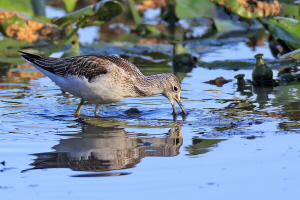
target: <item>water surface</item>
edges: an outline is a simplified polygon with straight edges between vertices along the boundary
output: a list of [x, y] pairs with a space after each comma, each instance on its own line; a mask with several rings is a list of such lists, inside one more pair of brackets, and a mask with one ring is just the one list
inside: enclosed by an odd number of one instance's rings
[[[239, 90], [234, 80], [221, 86], [203, 83], [221, 76], [231, 80], [237, 74], [244, 73], [247, 79], [251, 79], [251, 69], [234, 70], [205, 68], [201, 64], [184, 74], [180, 73], [182, 82], [182, 101], [189, 113], [186, 117], [179, 115], [175, 117], [171, 114], [172, 108], [167, 99], [160, 95], [137, 98], [128, 98], [113, 104], [105, 105], [100, 113], [101, 118], [92, 117], [94, 106], [89, 104], [84, 105], [81, 118], [75, 118], [73, 114], [80, 100], [68, 94], [63, 94], [51, 80], [38, 74], [31, 79], [19, 78], [22, 73], [38, 73], [33, 69], [23, 70], [15, 77], [9, 73], [17, 69], [12, 69], [2, 73], [0, 97], [0, 146], [0, 171], [0, 191], [2, 199], [51, 199], [55, 198], [80, 199], [89, 197], [100, 199], [194, 199], [198, 198], [217, 199], [296, 199], [299, 194], [299, 175], [300, 159], [298, 113], [299, 107], [298, 84], [293, 84], [277, 87], [264, 91], [254, 90], [251, 86], [242, 91]], [[255, 51], [250, 51], [243, 41], [230, 49], [223, 48], [203, 56], [202, 61], [210, 63], [227, 59], [240, 59], [239, 52], [243, 51], [250, 59], [257, 53], [264, 52], [267, 58], [272, 58], [266, 46], [257, 47]], [[160, 66], [156, 72], [143, 58], [138, 56], [134, 63], [146, 74], [160, 73], [161, 69], [171, 72], [173, 68], [166, 62], [153, 62]], [[132, 108], [137, 108], [139, 113], [127, 112]], [[231, 58], [227, 56], [230, 51]]]

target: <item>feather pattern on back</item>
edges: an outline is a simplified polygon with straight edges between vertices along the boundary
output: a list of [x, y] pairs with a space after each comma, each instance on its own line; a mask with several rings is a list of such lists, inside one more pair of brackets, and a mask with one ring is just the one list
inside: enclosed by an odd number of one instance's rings
[[46, 57], [19, 51], [22, 53], [22, 57], [29, 62], [43, 69], [62, 77], [66, 75], [69, 75], [88, 78], [89, 83], [98, 76], [102, 74], [106, 74], [111, 71], [113, 66], [115, 67], [119, 67], [128, 73], [134, 76], [144, 76], [138, 69], [134, 64], [127, 60], [120, 57], [108, 55], [88, 55], [78, 56], [63, 58], [52, 58]]

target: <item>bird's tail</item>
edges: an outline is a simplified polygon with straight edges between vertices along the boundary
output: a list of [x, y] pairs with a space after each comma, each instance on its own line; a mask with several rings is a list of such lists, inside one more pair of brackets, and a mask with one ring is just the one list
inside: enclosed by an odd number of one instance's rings
[[35, 59], [41, 59], [42, 57], [38, 55], [25, 52], [21, 51], [17, 51], [21, 53], [22, 53], [21, 56], [23, 59], [30, 62], [34, 62]]
[[29, 53], [21, 51], [17, 51], [21, 53], [22, 53], [21, 56], [22, 58], [32, 65], [38, 69], [41, 68], [55, 74], [55, 71], [53, 67], [53, 61], [56, 59], [52, 58], [49, 58], [43, 57], [39, 55]]

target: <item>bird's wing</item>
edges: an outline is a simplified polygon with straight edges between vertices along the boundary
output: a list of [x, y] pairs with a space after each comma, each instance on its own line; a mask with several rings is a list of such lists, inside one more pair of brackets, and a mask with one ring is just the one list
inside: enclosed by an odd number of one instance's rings
[[39, 67], [52, 73], [60, 76], [71, 75], [88, 78], [89, 82], [98, 76], [102, 74], [107, 74], [110, 70], [111, 72], [113, 67], [119, 67], [125, 71], [129, 74], [143, 76], [136, 66], [129, 61], [125, 59], [116, 56], [100, 55], [90, 55], [78, 56], [63, 58], [55, 58], [45, 57], [20, 51], [18, 51], [22, 53], [21, 57], [33, 65]]

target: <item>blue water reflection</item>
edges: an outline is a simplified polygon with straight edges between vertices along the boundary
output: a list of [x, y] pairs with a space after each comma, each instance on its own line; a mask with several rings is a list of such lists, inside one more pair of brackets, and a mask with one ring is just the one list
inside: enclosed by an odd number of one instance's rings
[[53, 146], [54, 151], [38, 153], [32, 154], [36, 157], [33, 163], [29, 164], [34, 167], [23, 171], [23, 172], [34, 169], [61, 168], [69, 168], [76, 171], [86, 171], [101, 172], [135, 167], [145, 157], [168, 157], [177, 156], [183, 140], [181, 134], [180, 127], [171, 128], [168, 132], [155, 135], [147, 133], [129, 133], [122, 128], [106, 127], [100, 127], [86, 124], [82, 126], [82, 132], [78, 133], [78, 134], [66, 135], [67, 139], [60, 139], [58, 144]]

